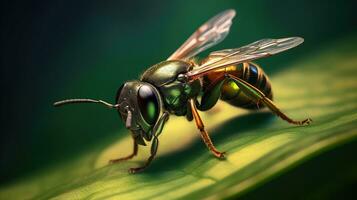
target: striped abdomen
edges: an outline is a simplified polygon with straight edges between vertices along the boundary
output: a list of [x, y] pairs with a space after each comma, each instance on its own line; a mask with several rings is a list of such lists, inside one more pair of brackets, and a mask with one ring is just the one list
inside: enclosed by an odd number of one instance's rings
[[[271, 85], [269, 80], [267, 76], [261, 68], [257, 64], [253, 63], [246, 63], [236, 66], [230, 66], [220, 70], [214, 72], [204, 77], [204, 88], [219, 80], [220, 79], [224, 78], [224, 74], [227, 73], [242, 79], [246, 81], [257, 88], [262, 92], [270, 99], [272, 100], [272, 94]], [[221, 99], [227, 102], [232, 105], [239, 107], [250, 109], [255, 109], [265, 107], [261, 104], [257, 105], [257, 103], [248, 98], [239, 88], [232, 80], [227, 79], [223, 85], [221, 89]]]

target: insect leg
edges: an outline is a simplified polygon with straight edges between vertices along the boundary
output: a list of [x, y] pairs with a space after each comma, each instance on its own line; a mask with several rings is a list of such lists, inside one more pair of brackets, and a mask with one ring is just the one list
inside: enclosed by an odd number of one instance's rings
[[245, 81], [237, 77], [228, 74], [225, 76], [227, 76], [235, 81], [240, 89], [250, 98], [258, 103], [261, 102], [266, 106], [274, 113], [284, 120], [292, 124], [301, 125], [310, 124], [312, 120], [309, 118], [300, 121], [291, 119], [291, 118], [286, 115], [268, 98], [258, 89], [252, 85]]
[[224, 77], [220, 77], [213, 81], [207, 88], [203, 94], [201, 101], [202, 102], [198, 105], [198, 109], [202, 111], [205, 111], [210, 109], [216, 104], [220, 97], [221, 93], [221, 88], [225, 80], [225, 78]]
[[205, 130], [203, 122], [201, 118], [198, 113], [195, 103], [196, 102], [192, 99], [190, 99], [190, 105], [192, 112], [194, 118], [198, 129], [199, 129], [201, 134], [200, 134], [202, 139], [206, 145], [209, 150], [218, 158], [224, 158], [224, 156], [225, 152], [221, 152], [216, 149], [211, 140], [206, 130]]
[[150, 165], [150, 164], [154, 158], [157, 152], [159, 141], [157, 137], [155, 136], [154, 135], [153, 140], [151, 146], [151, 154], [150, 156], [144, 165], [140, 167], [135, 168], [131, 168], [129, 169], [129, 173], [137, 173], [141, 172]]
[[110, 160], [109, 162], [110, 164], [117, 163], [123, 161], [125, 161], [131, 159], [135, 156], [137, 155], [138, 149], [138, 145], [133, 138], [133, 152], [129, 155], [121, 158], [115, 159]]
[[190, 104], [190, 101], [188, 101], [187, 104], [187, 109], [186, 118], [188, 121], [192, 121], [193, 120], [193, 116]]
[[161, 134], [163, 128], [165, 123], [168, 121], [169, 117], [169, 113], [166, 111], [165, 111], [160, 118], [153, 128], [153, 135], [157, 137]]
[[169, 114], [168, 112], [164, 112], [163, 114], [155, 125], [153, 129], [154, 136], [153, 134], [153, 140], [151, 146], [151, 155], [143, 166], [136, 168], [131, 168], [129, 169], [129, 173], [136, 173], [141, 172], [147, 167], [148, 167], [156, 155], [159, 143], [158, 137], [161, 133], [164, 125], [169, 118]]

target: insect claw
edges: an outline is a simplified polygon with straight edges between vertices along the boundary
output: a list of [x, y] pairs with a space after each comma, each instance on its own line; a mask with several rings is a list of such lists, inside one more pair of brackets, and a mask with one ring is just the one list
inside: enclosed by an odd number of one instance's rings
[[143, 167], [140, 167], [136, 168], [131, 168], [127, 171], [131, 174], [134, 174], [142, 172], [145, 168]]
[[119, 161], [113, 159], [108, 161], [109, 164], [113, 164]]
[[219, 159], [225, 159], [226, 158], [225, 154], [226, 156], [226, 152], [217, 152], [217, 154], [215, 156]]
[[301, 125], [309, 125], [314, 121], [310, 118], [308, 118], [304, 120], [301, 122]]

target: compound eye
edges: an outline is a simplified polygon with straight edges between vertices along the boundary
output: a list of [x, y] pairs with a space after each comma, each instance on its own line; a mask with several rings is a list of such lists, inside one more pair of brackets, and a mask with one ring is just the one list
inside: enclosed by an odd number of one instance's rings
[[140, 110], [142, 115], [147, 123], [152, 124], [154, 124], [158, 118], [159, 112], [158, 100], [153, 90], [150, 86], [144, 85], [140, 87], [137, 97]]

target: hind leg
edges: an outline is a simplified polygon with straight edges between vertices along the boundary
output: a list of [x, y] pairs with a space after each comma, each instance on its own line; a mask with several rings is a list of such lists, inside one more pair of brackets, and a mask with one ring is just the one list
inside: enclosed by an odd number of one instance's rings
[[257, 104], [262, 103], [266, 106], [274, 113], [284, 120], [292, 124], [301, 125], [309, 124], [313, 121], [309, 118], [299, 121], [300, 120], [295, 120], [289, 117], [285, 114], [268, 98], [258, 89], [252, 85], [245, 81], [237, 77], [227, 74], [228, 77], [235, 81], [239, 88], [249, 97], [253, 100], [257, 102]]

